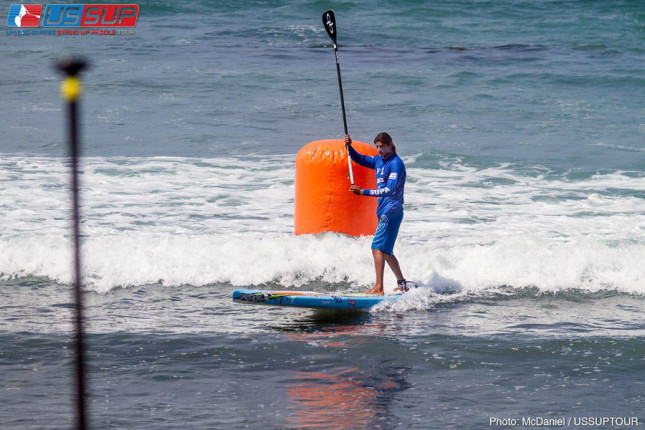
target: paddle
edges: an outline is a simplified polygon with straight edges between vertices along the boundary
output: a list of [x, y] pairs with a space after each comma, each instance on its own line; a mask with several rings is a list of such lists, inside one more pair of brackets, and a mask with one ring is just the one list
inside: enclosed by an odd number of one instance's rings
[[[337, 28], [335, 14], [333, 10], [328, 10], [322, 14], [322, 20], [326, 30], [333, 43], [335, 54], [337, 71], [340, 96], [343, 119], [345, 135], [348, 135], [348, 130], [346, 116], [343, 93], [341, 75], [339, 61], [337, 42]], [[349, 177], [351, 185], [354, 185], [354, 179], [351, 159], [348, 152]]]

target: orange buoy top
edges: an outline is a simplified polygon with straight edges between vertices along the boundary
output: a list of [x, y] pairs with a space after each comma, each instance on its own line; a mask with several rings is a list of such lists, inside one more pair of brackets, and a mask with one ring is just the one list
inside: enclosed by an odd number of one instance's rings
[[[295, 235], [312, 234], [330, 231], [347, 234], [352, 236], [373, 235], [377, 224], [376, 210], [378, 199], [355, 195], [349, 191], [350, 182], [348, 175], [348, 156], [343, 139], [330, 139], [311, 142], [303, 147], [296, 156], [295, 213]], [[355, 184], [364, 189], [376, 189], [375, 171], [352, 162]], [[352, 145], [360, 153], [367, 155], [377, 155], [376, 149], [367, 143], [354, 140]]]

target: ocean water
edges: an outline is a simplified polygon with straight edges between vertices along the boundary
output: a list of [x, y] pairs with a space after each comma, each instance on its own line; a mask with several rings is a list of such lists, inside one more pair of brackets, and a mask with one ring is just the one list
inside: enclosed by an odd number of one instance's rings
[[[356, 2], [294, 1], [208, 2], [140, 1], [140, 18], [133, 36], [16, 36], [3, 29], [0, 41], [0, 361], [0, 428], [71, 428], [74, 422], [69, 163], [66, 157], [65, 114], [53, 61], [67, 54], [89, 59], [81, 105], [83, 243], [90, 423], [96, 428], [134, 429], [165, 428], [642, 428], [645, 408], [645, 104], [640, 94], [645, 82], [645, 10], [639, 1], [519, 1]], [[237, 287], [321, 290], [331, 292], [366, 290], [374, 280], [369, 237], [352, 238], [332, 233], [298, 236], [293, 235], [295, 154], [310, 141], [344, 136], [333, 50], [321, 22], [322, 11], [335, 9], [347, 118], [351, 137], [368, 142], [380, 131], [390, 132], [407, 167], [405, 216], [395, 250], [406, 276], [421, 286], [393, 303], [357, 315], [238, 305], [230, 300]], [[386, 290], [396, 286], [388, 271]]]

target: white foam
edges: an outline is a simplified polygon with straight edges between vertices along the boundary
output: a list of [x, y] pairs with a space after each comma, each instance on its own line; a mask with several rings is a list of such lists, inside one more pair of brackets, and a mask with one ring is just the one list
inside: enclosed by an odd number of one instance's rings
[[[301, 287], [313, 281], [351, 284], [356, 290], [370, 285], [374, 279], [369, 237], [352, 238], [336, 234], [293, 236], [294, 164], [292, 157], [233, 159], [154, 158], [89, 158], [82, 163], [84, 272], [88, 289], [104, 293], [114, 288], [159, 283], [172, 286], [229, 283], [236, 286], [270, 284]], [[638, 195], [645, 189], [645, 178], [619, 172], [578, 180], [517, 172], [512, 165], [478, 169], [453, 162], [438, 170], [415, 167], [415, 160], [409, 160], [405, 217], [395, 251], [407, 277], [430, 287], [429, 301], [441, 300], [447, 294], [481, 294], [504, 285], [512, 288], [535, 287], [544, 292], [576, 288], [593, 292], [608, 289], [637, 294], [645, 293], [643, 274], [645, 203]], [[0, 160], [0, 224], [0, 277], [43, 276], [62, 282], [70, 282], [68, 169], [62, 159], [10, 157]], [[392, 274], [386, 271], [388, 289], [395, 284]]]

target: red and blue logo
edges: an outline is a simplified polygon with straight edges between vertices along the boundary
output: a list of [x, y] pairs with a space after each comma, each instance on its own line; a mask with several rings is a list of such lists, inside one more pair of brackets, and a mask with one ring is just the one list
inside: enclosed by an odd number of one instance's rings
[[139, 10], [139, 6], [135, 4], [64, 4], [46, 5], [43, 12], [42, 5], [30, 4], [11, 4], [7, 23], [9, 27], [63, 27], [67, 28], [98, 27], [136, 27]]
[[38, 4], [12, 4], [10, 7], [9, 13], [7, 21], [7, 26], [12, 27], [38, 27], [41, 18], [42, 6]]

